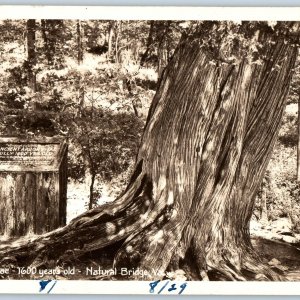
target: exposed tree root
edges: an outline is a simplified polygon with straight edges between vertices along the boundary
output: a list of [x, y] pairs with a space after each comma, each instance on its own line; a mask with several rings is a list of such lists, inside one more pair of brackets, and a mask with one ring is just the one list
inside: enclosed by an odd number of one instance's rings
[[[239, 250], [240, 256], [234, 258], [239, 260], [238, 264], [236, 260], [234, 264], [232, 260], [232, 256], [228, 257], [225, 252], [220, 257], [215, 254], [208, 256], [212, 257], [207, 259], [208, 276], [213, 280], [219, 280], [242, 281], [280, 281], [284, 280], [284, 276], [280, 275], [277, 270], [273, 270], [270, 266], [264, 263], [261, 258], [255, 251], [252, 247], [241, 247]], [[231, 249], [234, 251], [234, 248]]]
[[[124, 207], [120, 207], [117, 201], [92, 210], [73, 220], [68, 226], [38, 237], [32, 241], [20, 240], [9, 246], [0, 247], [1, 264], [13, 259], [14, 264], [20, 266], [28, 266], [40, 268], [48, 268], [50, 264], [63, 265], [68, 261], [76, 264], [84, 255], [97, 250], [100, 257], [110, 250], [111, 266], [118, 269], [122, 267], [140, 268], [148, 271], [149, 275], [142, 280], [162, 279], [170, 272], [183, 269], [188, 280], [229, 280], [234, 281], [257, 280], [285, 280], [277, 272], [262, 262], [259, 256], [250, 245], [239, 246], [226, 244], [226, 247], [209, 247], [210, 251], [199, 252], [200, 247], [195, 247], [195, 240], [191, 240], [189, 245], [184, 244], [185, 241], [183, 227], [172, 211], [166, 206], [160, 213], [151, 211], [151, 199], [147, 199], [147, 194], [143, 188], [139, 196], [135, 197], [135, 201], [128, 201]], [[140, 215], [151, 216], [151, 221], [146, 219], [141, 221]], [[141, 280], [139, 275], [130, 278]], [[130, 218], [123, 217], [125, 212]], [[118, 212], [114, 208], [118, 206]], [[127, 231], [123, 230], [126, 225]], [[148, 200], [149, 204], [145, 205]]]
[[149, 183], [146, 176], [139, 176], [133, 185], [128, 189], [124, 195], [114, 202], [102, 206], [89, 211], [76, 218], [67, 226], [29, 240], [25, 238], [16, 241], [9, 245], [0, 246], [0, 261], [9, 257], [13, 257], [17, 264], [22, 266], [25, 265], [39, 266], [43, 261], [52, 260], [57, 260], [68, 251], [75, 257], [79, 257], [94, 250], [97, 250], [125, 239], [130, 235], [141, 230], [146, 227], [154, 221], [160, 213], [157, 209], [153, 211], [153, 205], [149, 189]]

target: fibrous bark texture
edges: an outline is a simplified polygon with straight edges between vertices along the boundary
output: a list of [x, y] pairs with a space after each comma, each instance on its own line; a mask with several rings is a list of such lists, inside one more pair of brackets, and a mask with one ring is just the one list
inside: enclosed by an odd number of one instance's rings
[[[283, 35], [275, 35], [275, 31], [258, 26], [257, 30], [245, 40], [246, 47], [241, 44], [237, 46], [225, 34], [221, 43], [213, 49], [202, 39], [203, 34], [210, 36], [221, 24], [203, 24], [201, 33], [182, 39], [172, 59], [163, 74], [151, 107], [137, 158], [135, 171], [125, 193], [114, 202], [94, 209], [76, 218], [66, 227], [41, 237], [30, 243], [17, 244], [0, 250], [0, 255], [12, 255], [22, 264], [35, 264], [44, 257], [58, 259], [66, 250], [73, 249], [77, 256], [120, 242], [114, 256], [115, 267], [139, 267], [149, 272], [149, 279], [159, 278], [168, 269], [184, 268], [188, 272], [193, 268], [194, 279], [226, 279], [233, 280], [278, 279], [277, 274], [263, 264], [251, 246], [249, 230], [249, 222], [252, 214], [255, 196], [265, 171], [278, 132], [297, 52], [295, 45]], [[265, 47], [259, 53], [252, 49], [261, 44]], [[247, 32], [247, 25], [242, 30]]]

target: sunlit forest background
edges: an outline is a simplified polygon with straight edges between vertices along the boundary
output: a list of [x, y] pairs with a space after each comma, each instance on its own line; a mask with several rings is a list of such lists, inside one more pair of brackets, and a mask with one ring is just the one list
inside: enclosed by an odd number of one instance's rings
[[[68, 221], [82, 212], [97, 205], [114, 200], [126, 186], [132, 169], [149, 108], [160, 78], [182, 35], [187, 33], [193, 26], [193, 22], [179, 21], [135, 21], [67, 20], [1, 20], [0, 25], [0, 76], [0, 136], [19, 136], [31, 138], [46, 136], [56, 136], [66, 138], [69, 144], [68, 161], [68, 196], [67, 217]], [[297, 145], [298, 141], [297, 124], [298, 103], [300, 95], [300, 68], [297, 64], [295, 71], [279, 136], [257, 199], [251, 227], [253, 234], [294, 243], [300, 242], [300, 185], [297, 179]]]

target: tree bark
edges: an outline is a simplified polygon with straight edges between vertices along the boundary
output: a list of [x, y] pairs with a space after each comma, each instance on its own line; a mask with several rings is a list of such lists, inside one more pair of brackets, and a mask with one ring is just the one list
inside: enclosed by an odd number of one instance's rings
[[[0, 248], [0, 257], [12, 256], [22, 265], [40, 265], [50, 259], [57, 259], [71, 248], [76, 257], [109, 246], [114, 255], [114, 267], [138, 267], [149, 272], [148, 279], [162, 278], [166, 270], [183, 268], [190, 277], [196, 279], [241, 280], [263, 278], [267, 280], [281, 279], [278, 275], [261, 261], [250, 242], [249, 224], [253, 209], [256, 192], [261, 182], [278, 133], [297, 52], [296, 47], [283, 35], [277, 35], [265, 26], [261, 26], [247, 38], [251, 45], [264, 45], [264, 51], [254, 58], [257, 53], [249, 50], [248, 45], [229, 48], [225, 36], [214, 49], [204, 46], [203, 37], [212, 37], [219, 23], [207, 22], [198, 33], [181, 41], [159, 82], [159, 87], [151, 105], [136, 163], [135, 171], [126, 190], [115, 202], [103, 205], [87, 212], [76, 218], [67, 226], [42, 236], [31, 242]], [[245, 22], [243, 29], [248, 35], [249, 23]]]

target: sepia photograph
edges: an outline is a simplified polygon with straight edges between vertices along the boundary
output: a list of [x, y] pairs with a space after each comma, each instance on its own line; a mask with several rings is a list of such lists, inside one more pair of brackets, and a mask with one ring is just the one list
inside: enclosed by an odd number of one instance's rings
[[149, 292], [155, 294], [164, 289], [181, 295], [191, 281], [300, 281], [300, 120], [298, 112], [300, 105], [300, 21], [252, 20], [204, 20], [70, 19], [12, 19], [0, 19], [0, 280], [40, 280], [41, 289], [54, 280], [149, 281]]

